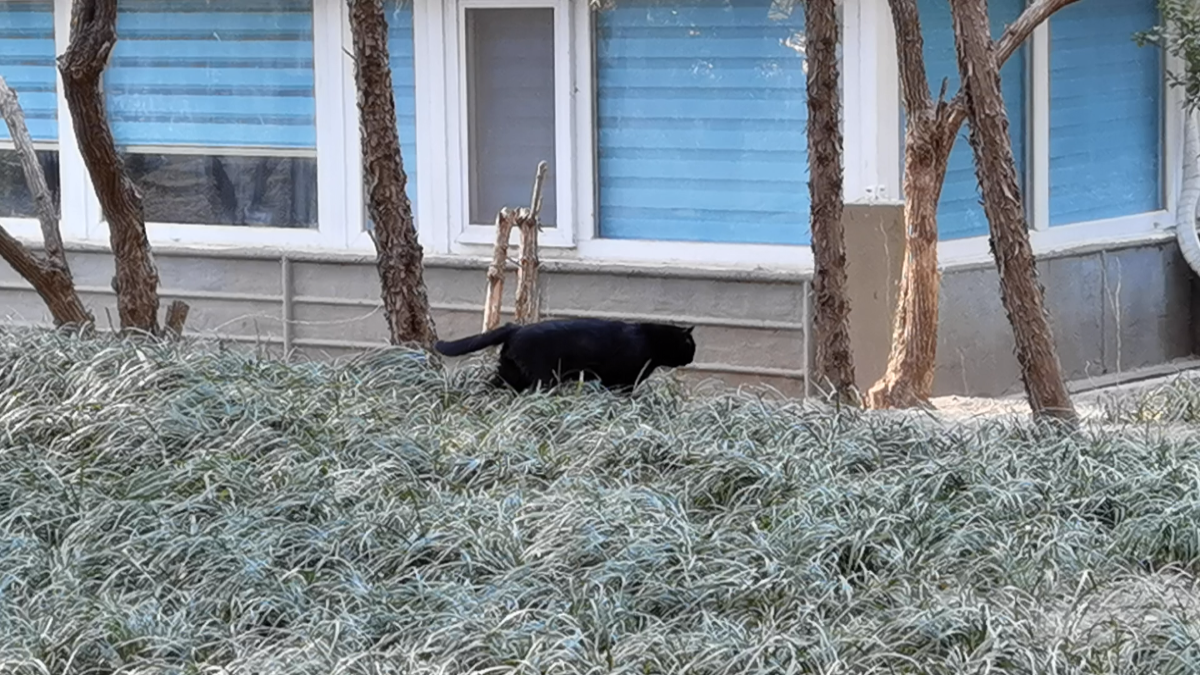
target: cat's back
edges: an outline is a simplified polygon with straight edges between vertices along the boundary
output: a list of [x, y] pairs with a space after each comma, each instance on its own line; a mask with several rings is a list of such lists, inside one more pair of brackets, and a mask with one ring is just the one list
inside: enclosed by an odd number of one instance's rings
[[618, 321], [588, 318], [546, 321], [524, 326], [509, 339], [510, 347], [518, 351], [545, 350], [559, 354], [573, 354], [584, 355], [627, 348], [630, 341], [638, 339], [638, 332], [634, 325]]

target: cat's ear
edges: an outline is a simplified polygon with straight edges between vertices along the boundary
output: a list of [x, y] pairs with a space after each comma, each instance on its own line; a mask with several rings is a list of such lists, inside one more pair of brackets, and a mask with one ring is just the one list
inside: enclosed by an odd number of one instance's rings
[[694, 325], [692, 326], [688, 326], [684, 328], [684, 333], [688, 335], [691, 335], [695, 327]]

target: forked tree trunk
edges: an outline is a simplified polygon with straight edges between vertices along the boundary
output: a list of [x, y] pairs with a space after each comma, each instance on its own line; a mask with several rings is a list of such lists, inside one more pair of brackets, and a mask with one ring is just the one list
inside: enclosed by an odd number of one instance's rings
[[835, 0], [808, 0], [806, 9], [808, 122], [807, 126], [812, 244], [815, 262], [813, 285], [815, 300], [814, 330], [816, 341], [816, 369], [819, 383], [830, 386], [841, 402], [854, 401], [855, 375], [849, 328], [850, 307], [846, 289], [847, 277], [843, 214], [842, 135], [839, 124], [839, 96], [837, 50], [839, 27]]
[[69, 326], [83, 328], [93, 324], [93, 318], [82, 302], [74, 285], [59, 230], [59, 216], [34, 148], [16, 92], [0, 76], [0, 111], [6, 122], [23, 170], [30, 193], [33, 198], [43, 235], [45, 256], [39, 257], [10, 235], [4, 228], [0, 226], [0, 256], [28, 281], [47, 305], [55, 325], [59, 327]]
[[974, 151], [976, 171], [983, 195], [984, 209], [989, 223], [993, 251], [1000, 274], [1001, 297], [1015, 335], [1016, 351], [1029, 401], [1035, 418], [1053, 417], [1073, 422], [1077, 419], [1065, 385], [1045, 306], [1043, 288], [1039, 283], [1018, 182], [1007, 117], [1001, 90], [1001, 80], [994, 46], [990, 38], [986, 0], [955, 0], [951, 5], [956, 40], [957, 60], [970, 122], [970, 141]]
[[903, 408], [917, 406], [928, 400], [932, 390], [936, 353], [940, 277], [937, 265], [937, 208], [953, 136], [942, 127], [938, 113], [944, 108], [940, 98], [936, 106], [930, 94], [923, 56], [923, 42], [916, 0], [889, 0], [895, 30], [902, 91], [907, 123], [905, 140], [904, 185], [906, 231], [906, 250], [898, 296], [891, 350], [885, 375], [868, 390], [865, 403], [872, 408]]
[[[871, 408], [902, 408], [928, 404], [935, 375], [940, 275], [937, 266], [937, 208], [954, 140], [967, 115], [964, 93], [960, 90], [951, 101], [944, 101], [944, 88], [936, 101], [932, 98], [926, 75], [917, 0], [888, 0], [896, 33], [896, 45], [907, 124], [905, 152], [905, 178], [906, 257], [902, 272], [890, 355], [885, 375], [870, 388], [865, 401]], [[997, 66], [1002, 66], [1036, 28], [1056, 11], [1079, 0], [1034, 0], [1004, 33], [995, 46]]]
[[423, 276], [423, 251], [418, 241], [410, 202], [406, 194], [407, 178], [403, 168], [398, 135], [387, 39], [387, 24], [382, 0], [350, 0], [350, 20], [353, 37], [364, 179], [367, 183], [369, 212], [375, 227], [374, 237], [383, 300], [392, 344], [415, 343], [429, 349], [437, 338]]
[[141, 195], [134, 184], [125, 174], [123, 161], [117, 151], [107, 118], [101, 78], [116, 43], [117, 0], [74, 0], [71, 21], [71, 34], [68, 48], [58, 61], [67, 102], [82, 155], [110, 229], [110, 239], [116, 267], [115, 283], [121, 330], [134, 329], [158, 335], [159, 278], [146, 233]]

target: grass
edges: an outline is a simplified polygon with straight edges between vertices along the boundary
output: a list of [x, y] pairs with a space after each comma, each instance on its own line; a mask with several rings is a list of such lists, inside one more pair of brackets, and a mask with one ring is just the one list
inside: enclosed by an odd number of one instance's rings
[[[0, 343], [0, 673], [704, 673], [1200, 673], [1200, 592], [1192, 585], [1200, 549], [1200, 434], [1165, 433], [1134, 405], [1076, 436], [1055, 436], [1012, 420], [944, 426], [916, 415], [872, 414], [740, 393], [691, 398], [663, 376], [629, 399], [586, 388], [521, 396], [487, 390], [479, 365], [443, 375], [416, 353], [390, 350], [339, 364], [283, 364], [198, 345], [133, 344], [110, 338], [82, 341], [55, 333], [5, 331]], [[1200, 389], [1161, 392], [1156, 418], [1194, 426]]]

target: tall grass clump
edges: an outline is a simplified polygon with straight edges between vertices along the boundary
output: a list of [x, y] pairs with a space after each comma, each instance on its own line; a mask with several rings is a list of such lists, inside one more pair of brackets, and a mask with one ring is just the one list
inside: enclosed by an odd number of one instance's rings
[[951, 425], [924, 418], [770, 400], [750, 392], [689, 396], [668, 377], [657, 377], [631, 398], [571, 384], [555, 392], [518, 395], [488, 389], [479, 365], [445, 373], [418, 353], [392, 349], [336, 364], [277, 362], [201, 345], [75, 338], [47, 332], [0, 331], [0, 673], [323, 673], [696, 673], [1200, 673], [1200, 593], [1193, 580], [1200, 554], [1200, 435], [1158, 433], [1151, 423], [1104, 424], [1067, 436], [1004, 420]]

